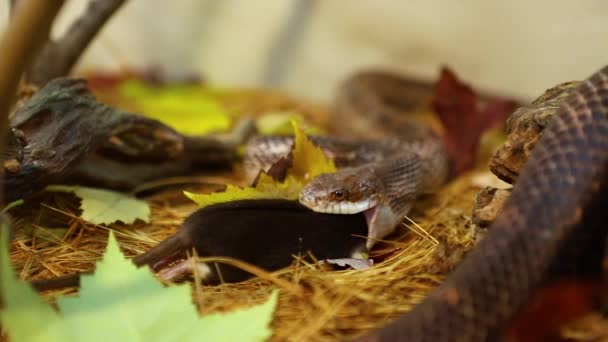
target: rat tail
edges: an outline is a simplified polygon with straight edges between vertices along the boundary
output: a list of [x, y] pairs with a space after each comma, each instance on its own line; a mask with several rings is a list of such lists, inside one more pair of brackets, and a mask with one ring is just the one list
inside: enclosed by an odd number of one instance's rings
[[144, 265], [153, 266], [164, 259], [173, 255], [180, 251], [185, 250], [190, 244], [186, 242], [180, 233], [178, 233], [162, 241], [157, 245], [148, 251], [132, 259], [133, 263], [137, 266], [140, 267]]
[[34, 280], [30, 282], [31, 286], [38, 292], [52, 290], [62, 289], [68, 287], [76, 287], [80, 285], [80, 275], [91, 274], [88, 272], [82, 272], [80, 273], [71, 274], [48, 279]]

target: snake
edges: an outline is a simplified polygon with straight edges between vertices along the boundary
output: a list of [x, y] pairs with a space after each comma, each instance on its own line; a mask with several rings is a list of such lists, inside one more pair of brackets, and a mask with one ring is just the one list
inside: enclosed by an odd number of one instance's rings
[[[379, 240], [390, 234], [409, 212], [415, 200], [421, 195], [436, 192], [451, 176], [451, 163], [442, 138], [435, 130], [404, 115], [417, 100], [396, 99], [395, 94], [409, 94], [418, 96], [418, 92], [411, 92], [417, 85], [386, 72], [368, 71], [359, 73], [344, 81], [338, 92], [335, 108], [338, 117], [347, 117], [349, 123], [348, 136], [310, 136], [311, 143], [321, 148], [327, 157], [333, 159], [339, 170], [335, 173], [318, 175], [300, 191], [299, 202], [315, 212], [333, 214], [351, 214], [364, 213], [368, 228], [366, 246], [369, 250]], [[268, 171], [273, 164], [289, 155], [294, 142], [292, 137], [258, 136], [248, 142], [244, 159], [245, 169], [253, 171], [247, 177], [252, 180], [259, 170]], [[365, 136], [373, 131], [380, 132], [382, 138], [355, 137], [355, 132], [360, 129]]]
[[500, 338], [509, 322], [523, 308], [534, 293], [556, 279], [600, 271], [606, 233], [606, 221], [608, 214], [603, 206], [608, 194], [608, 67], [604, 67], [584, 81], [563, 102], [533, 149], [520, 174], [509, 198], [487, 234], [438, 288], [409, 312], [364, 339], [372, 341], [492, 341]]
[[[447, 278], [418, 305], [387, 325], [361, 338], [360, 341], [493, 341], [503, 338], [508, 325], [538, 291], [557, 279], [596, 273], [600, 270], [607, 235], [605, 201], [608, 196], [608, 65], [583, 81], [562, 103], [532, 150], [517, 179], [511, 195], [482, 239]], [[378, 187], [375, 194], [364, 199], [365, 203], [375, 203], [398, 216], [392, 201], [410, 200], [423, 191], [420, 173], [429, 156], [403, 144], [409, 152], [392, 154], [375, 161], [368, 160], [361, 165], [347, 166], [328, 179], [311, 183], [308, 190], [313, 191], [330, 180], [345, 179], [361, 170], [378, 178], [371, 184]], [[343, 196], [336, 193], [334, 188], [330, 187], [319, 192], [334, 198], [334, 204], [325, 203], [311, 209], [337, 213], [354, 211], [336, 204]], [[393, 182], [393, 178], [416, 180], [416, 185], [406, 185], [404, 198], [386, 190], [403, 183]], [[416, 169], [417, 176], [394, 176], [399, 172], [409, 173]], [[360, 185], [365, 189], [368, 182], [353, 181], [345, 186]], [[300, 197], [309, 202], [305, 189]], [[394, 173], [383, 171], [392, 164]], [[383, 199], [377, 200], [372, 197], [377, 195]]]

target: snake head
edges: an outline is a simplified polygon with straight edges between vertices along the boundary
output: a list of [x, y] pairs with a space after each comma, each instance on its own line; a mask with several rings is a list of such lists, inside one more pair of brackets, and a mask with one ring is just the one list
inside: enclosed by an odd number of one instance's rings
[[314, 211], [323, 213], [344, 214], [353, 214], [365, 211], [376, 206], [379, 201], [382, 185], [373, 171], [368, 168], [362, 167], [357, 168], [343, 169], [336, 173], [326, 174], [322, 174], [316, 177], [301, 190], [299, 198], [300, 203]]

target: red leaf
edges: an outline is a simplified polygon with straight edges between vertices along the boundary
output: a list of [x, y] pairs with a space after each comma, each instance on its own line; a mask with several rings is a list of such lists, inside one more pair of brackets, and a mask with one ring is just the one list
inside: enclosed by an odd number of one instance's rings
[[122, 83], [128, 80], [140, 78], [136, 71], [127, 70], [120, 72], [109, 72], [97, 71], [88, 73], [86, 77], [88, 85], [91, 89], [98, 90], [104, 90], [113, 89]]
[[561, 326], [592, 311], [595, 303], [596, 297], [600, 291], [600, 282], [596, 280], [563, 280], [544, 288], [534, 295], [527, 305], [513, 320], [505, 332], [505, 341], [521, 342], [544, 341], [557, 337]]
[[502, 99], [491, 102], [482, 109], [480, 109], [479, 99], [472, 88], [458, 79], [454, 73], [447, 67], [442, 67], [439, 80], [435, 84], [431, 105], [444, 127], [444, 138], [448, 154], [454, 164], [454, 174], [458, 175], [472, 168], [474, 165], [480, 138], [483, 132], [499, 123], [504, 122], [505, 118], [518, 106], [515, 101]]

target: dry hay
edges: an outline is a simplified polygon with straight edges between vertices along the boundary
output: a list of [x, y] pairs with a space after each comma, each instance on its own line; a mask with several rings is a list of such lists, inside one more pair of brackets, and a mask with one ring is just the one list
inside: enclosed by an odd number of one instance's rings
[[[384, 260], [370, 269], [361, 271], [331, 271], [327, 266], [296, 261], [292, 267], [270, 274], [262, 271], [261, 277], [241, 283], [216, 286], [196, 286], [194, 297], [202, 312], [224, 311], [261, 302], [276, 286], [282, 289], [273, 325], [275, 340], [330, 340], [351, 335], [385, 322], [420, 301], [430, 289], [441, 281], [443, 273], [449, 270], [453, 262], [437, 255], [437, 240], [444, 242], [452, 249], [466, 249], [471, 247], [473, 235], [469, 217], [474, 194], [479, 189], [471, 184], [471, 177], [464, 177], [447, 186], [438, 196], [430, 199], [412, 215], [412, 219], [425, 230], [426, 234], [412, 224], [404, 225], [395, 240], [382, 244], [371, 255]], [[43, 205], [20, 208], [15, 216], [32, 216], [40, 229], [49, 233], [43, 237], [20, 237], [11, 245], [11, 257], [20, 279], [41, 279], [90, 270], [103, 253], [107, 239], [107, 228], [88, 224], [79, 219], [74, 199], [62, 194], [51, 194], [38, 199]], [[184, 218], [196, 209], [196, 205], [183, 201], [176, 203], [175, 193], [169, 192], [148, 199], [152, 206], [152, 215], [150, 224], [139, 223], [129, 226], [113, 226], [123, 252], [130, 256], [142, 253], [176, 231]], [[52, 231], [39, 225], [54, 219], [54, 226], [64, 225], [68, 228], [62, 236], [52, 235]], [[73, 293], [74, 288], [44, 293], [49, 298], [62, 294]]]
[[[380, 261], [370, 269], [359, 271], [337, 271], [329, 269], [327, 265], [313, 264], [298, 260], [289, 268], [272, 273], [261, 271], [256, 272], [260, 277], [241, 283], [210, 287], [194, 284], [193, 296], [202, 313], [224, 311], [263, 302], [274, 288], [281, 288], [279, 303], [272, 325], [274, 333], [273, 340], [306, 341], [326, 341], [358, 335], [364, 330], [383, 324], [422, 300], [473, 244], [474, 234], [470, 218], [474, 196], [480, 188], [474, 184], [472, 175], [465, 175], [445, 187], [440, 193], [421, 202], [410, 217], [416, 224], [405, 222], [391, 241], [379, 244], [370, 255]], [[12, 262], [21, 279], [43, 279], [90, 270], [103, 253], [107, 240], [107, 227], [91, 225], [79, 219], [76, 199], [65, 194], [50, 194], [31, 200], [31, 204], [12, 210], [13, 215], [18, 218], [17, 226], [37, 226], [47, 237], [33, 237], [21, 234], [11, 245]], [[134, 256], [144, 252], [177, 230], [184, 218], [197, 208], [180, 194], [182, 189], [174, 189], [146, 198], [153, 208], [150, 224], [138, 223], [130, 226], [112, 225], [121, 248], [127, 256]], [[49, 300], [58, 295], [75, 293], [74, 288], [44, 293]], [[276, 104], [270, 96], [255, 107], [268, 109]], [[322, 118], [324, 113], [314, 112], [313, 117]], [[58, 232], [49, 227], [68, 227]], [[290, 101], [277, 101], [284, 104]]]

